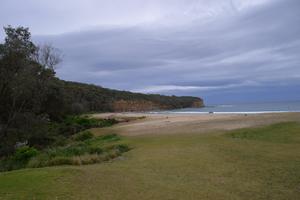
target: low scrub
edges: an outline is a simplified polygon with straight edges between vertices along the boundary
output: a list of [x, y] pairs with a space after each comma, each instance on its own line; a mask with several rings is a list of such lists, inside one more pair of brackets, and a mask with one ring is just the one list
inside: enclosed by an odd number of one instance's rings
[[[16, 152], [16, 148], [17, 144], [21, 143], [40, 150], [57, 146], [66, 146], [69, 142], [70, 138], [74, 139], [78, 141], [83, 141], [92, 137], [90, 133], [84, 131], [93, 128], [99, 128], [111, 126], [117, 123], [118, 121], [114, 119], [97, 119], [91, 118], [87, 116], [69, 116], [64, 119], [59, 120], [55, 121], [51, 121], [45, 116], [40, 116], [40, 120], [35, 120], [35, 124], [30, 126], [30, 128], [26, 127], [20, 126], [16, 129], [11, 129], [7, 134], [8, 138], [3, 138], [0, 141], [0, 160], [11, 156]], [[19, 120], [23, 120], [24, 124], [29, 124], [24, 118]], [[27, 116], [28, 120], [31, 119], [31, 116]]]
[[90, 118], [87, 116], [70, 116], [68, 117], [60, 123], [55, 124], [53, 127], [59, 132], [66, 135], [72, 135], [90, 128], [99, 128], [111, 126], [119, 122], [115, 119], [100, 119]]
[[15, 153], [15, 154], [10, 157], [7, 158], [0, 161], [0, 171], [8, 171], [26, 167], [26, 166], [30, 159], [38, 155], [40, 153], [35, 148], [27, 146], [23, 146], [23, 147], [18, 148]]
[[93, 134], [89, 131], [85, 131], [81, 132], [77, 134], [75, 134], [73, 138], [77, 141], [83, 141], [93, 138]]
[[23, 168], [27, 167], [32, 168], [61, 165], [82, 165], [98, 163], [110, 160], [115, 158], [130, 150], [130, 149], [127, 145], [122, 143], [121, 138], [117, 135], [114, 134], [95, 137], [89, 131], [85, 131], [74, 135], [67, 145], [50, 148], [39, 152], [35, 149], [27, 146], [21, 148], [11, 157], [0, 162], [0, 170], [5, 171]]

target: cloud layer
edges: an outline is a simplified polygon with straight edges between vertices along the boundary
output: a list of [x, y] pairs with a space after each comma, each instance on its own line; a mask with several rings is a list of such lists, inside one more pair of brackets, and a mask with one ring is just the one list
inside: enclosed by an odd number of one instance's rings
[[[60, 5], [59, 1], [43, 1], [43, 4], [38, 1], [30, 0], [27, 5], [21, 8], [20, 2], [15, 0], [11, 1], [4, 0], [4, 7], [0, 8], [0, 24], [27, 25], [33, 28], [34, 39], [39, 42], [50, 42], [64, 52], [64, 62], [58, 70], [58, 76], [68, 80], [81, 81], [118, 89], [152, 93], [203, 96], [209, 103], [224, 102], [286, 100], [300, 99], [300, 26], [300, 2], [295, 0], [213, 0], [208, 2], [203, 0], [191, 0], [141, 1], [135, 0], [109, 1], [64, 1], [64, 5]], [[10, 18], [4, 18], [13, 6], [19, 7], [14, 16]]]

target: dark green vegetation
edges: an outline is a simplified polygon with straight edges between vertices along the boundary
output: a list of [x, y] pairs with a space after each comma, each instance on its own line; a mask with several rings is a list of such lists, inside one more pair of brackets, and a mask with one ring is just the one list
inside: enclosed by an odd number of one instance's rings
[[129, 147], [125, 144], [120, 143], [121, 141], [120, 137], [116, 135], [107, 135], [95, 137], [89, 132], [85, 131], [74, 136], [75, 141], [70, 142], [68, 145], [60, 147], [53, 148], [45, 150], [39, 154], [36, 154], [28, 161], [26, 166], [31, 168], [51, 166], [60, 165], [81, 165], [98, 163], [110, 160], [115, 158], [119, 156], [123, 153], [129, 151]]
[[66, 166], [36, 169], [30, 169], [0, 173], [0, 198], [5, 199], [21, 199], [25, 197], [29, 199], [108, 199], [112, 200], [125, 199], [194, 199], [217, 200], [215, 199], [230, 200], [273, 200], [300, 199], [300, 140], [300, 124], [291, 122], [278, 124], [260, 128], [248, 128], [224, 133], [224, 132], [201, 134], [158, 135], [139, 136], [124, 138], [124, 142], [135, 148], [123, 155], [123, 159], [99, 165], [87, 165], [76, 167]]
[[27, 28], [20, 27], [16, 28], [9, 27], [5, 28], [6, 37], [4, 43], [0, 45], [0, 160], [8, 157], [14, 154], [18, 147], [26, 145], [40, 150], [53, 145], [64, 142], [66, 137], [88, 128], [103, 126], [97, 123], [106, 123], [113, 124], [114, 122], [103, 121], [101, 122], [90, 119], [77, 118], [84, 121], [76, 122], [74, 118], [70, 120], [67, 116], [89, 112], [120, 111], [139, 111], [155, 109], [163, 109], [178, 108], [202, 105], [202, 99], [191, 97], [172, 97], [157, 95], [147, 95], [107, 89], [97, 86], [71, 82], [63, 81], [55, 77], [55, 68], [62, 59], [58, 50], [48, 45], [40, 46], [35, 45], [31, 40], [31, 35]]
[[47, 135], [48, 143], [41, 147], [41, 143], [31, 146], [23, 145], [17, 148], [14, 154], [5, 157], [0, 160], [0, 171], [6, 171], [29, 167], [41, 167], [57, 165], [72, 165], [91, 164], [109, 160], [114, 158], [129, 150], [127, 145], [120, 143], [120, 137], [116, 135], [105, 135], [96, 137], [90, 132], [85, 129], [99, 127], [97, 128], [110, 126], [118, 122], [113, 119], [92, 119], [85, 117], [80, 117], [68, 117], [61, 123], [49, 123], [48, 132], [52, 132], [52, 135]]

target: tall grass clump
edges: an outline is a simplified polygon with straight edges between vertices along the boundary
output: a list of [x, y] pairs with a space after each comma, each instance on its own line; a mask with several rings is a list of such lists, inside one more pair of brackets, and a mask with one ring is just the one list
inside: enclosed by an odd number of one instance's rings
[[60, 165], [83, 165], [90, 164], [99, 163], [110, 160], [122, 155], [125, 152], [129, 151], [130, 149], [128, 145], [121, 143], [121, 138], [114, 134], [95, 137], [87, 132], [77, 133], [79, 134], [74, 135], [72, 143], [71, 141], [67, 146], [52, 148], [46, 150], [30, 160], [28, 163], [27, 167], [35, 168], [40, 167]]

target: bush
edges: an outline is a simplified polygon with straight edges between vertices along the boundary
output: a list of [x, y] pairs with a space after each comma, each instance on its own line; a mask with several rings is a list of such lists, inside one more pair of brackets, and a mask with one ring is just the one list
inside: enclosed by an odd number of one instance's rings
[[81, 132], [75, 135], [74, 134], [74, 138], [73, 136], [74, 140], [79, 141], [84, 141], [90, 139], [94, 137], [92, 133], [89, 131], [84, 131], [82, 132]]
[[113, 145], [106, 147], [106, 150], [109, 151], [115, 151], [121, 153], [123, 153], [129, 151], [130, 149], [127, 145], [123, 144], [116, 144], [118, 145]]
[[37, 156], [32, 158], [33, 159], [30, 159], [26, 166], [27, 167], [31, 168], [35, 168], [44, 167], [48, 165], [48, 160], [49, 162], [50, 158], [47, 154], [41, 154]]
[[37, 156], [39, 152], [35, 148], [27, 146], [24, 146], [17, 149], [14, 155], [11, 156], [4, 159], [0, 160], [0, 171], [7, 171], [14, 170], [26, 167], [27, 164], [30, 159], [35, 157]]
[[118, 135], [114, 134], [107, 134], [109, 135], [104, 135], [100, 137], [101, 140], [110, 141], [116, 141], [120, 140], [120, 137]]
[[24, 166], [20, 166], [20, 164], [15, 162], [13, 159], [9, 158], [5, 159], [4, 159], [0, 161], [0, 172], [4, 171], [8, 171], [21, 168]]
[[77, 156], [82, 155], [88, 152], [88, 146], [86, 144], [82, 143], [74, 143], [76, 144], [69, 145], [69, 146], [53, 148], [46, 151], [47, 155], [51, 158], [59, 156], [69, 156], [67, 157], [73, 156]]
[[103, 149], [99, 147], [92, 147], [89, 149], [89, 153], [92, 154], [102, 154], [103, 153]]
[[59, 124], [58, 125], [59, 132], [65, 135], [72, 135], [81, 131], [91, 128], [97, 128], [111, 126], [117, 123], [118, 121], [114, 119], [98, 119], [90, 118], [86, 116], [68, 116], [63, 122]]
[[72, 159], [71, 157], [57, 157], [50, 159], [47, 164], [47, 165], [51, 166], [62, 165], [71, 165], [73, 164]]
[[115, 147], [120, 151], [118, 152], [124, 153], [122, 152], [126, 152], [130, 150], [129, 146], [124, 144], [120, 144]]
[[100, 119], [96, 120], [98, 121], [98, 127], [108, 127], [118, 123], [119, 122], [115, 119], [113, 118], [111, 119]]
[[23, 147], [18, 148], [15, 153], [13, 157], [15, 161], [26, 162], [30, 160], [28, 159], [30, 159], [38, 154], [38, 150], [35, 149], [35, 148], [27, 146], [23, 146]]
[[105, 160], [105, 159], [102, 155], [100, 156], [97, 154], [86, 154], [82, 156], [77, 156], [72, 158], [73, 164], [74, 165], [82, 165], [93, 164], [101, 162]]

